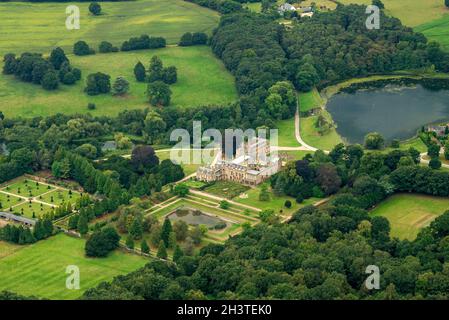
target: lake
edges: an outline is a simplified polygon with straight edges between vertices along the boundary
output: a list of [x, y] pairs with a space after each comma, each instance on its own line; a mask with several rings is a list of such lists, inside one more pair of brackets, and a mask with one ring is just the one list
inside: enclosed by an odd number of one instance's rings
[[403, 140], [413, 137], [423, 125], [449, 120], [449, 90], [432, 91], [420, 85], [409, 87], [390, 85], [382, 89], [374, 89], [360, 90], [353, 93], [340, 93], [330, 98], [326, 107], [337, 125], [337, 131], [348, 143], [362, 143], [366, 134], [370, 132], [378, 132], [383, 135], [386, 141], [397, 139]]

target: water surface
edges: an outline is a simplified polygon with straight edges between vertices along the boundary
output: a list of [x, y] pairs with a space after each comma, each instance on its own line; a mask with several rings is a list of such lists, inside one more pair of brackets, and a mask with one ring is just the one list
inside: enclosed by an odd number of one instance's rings
[[363, 143], [364, 137], [368, 132], [380, 132], [388, 142], [394, 139], [404, 140], [413, 137], [423, 125], [449, 120], [449, 90], [431, 91], [419, 85], [412, 87], [388, 86], [382, 89], [359, 90], [354, 93], [339, 93], [328, 100], [327, 108], [337, 125], [337, 132], [350, 143]]

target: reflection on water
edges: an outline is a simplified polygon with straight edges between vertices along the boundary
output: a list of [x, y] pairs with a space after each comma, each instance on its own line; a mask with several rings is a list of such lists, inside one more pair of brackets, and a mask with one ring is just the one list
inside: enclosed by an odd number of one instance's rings
[[169, 219], [174, 221], [181, 220], [190, 225], [205, 225], [208, 227], [215, 227], [219, 223], [224, 221], [219, 218], [204, 214], [201, 211], [188, 208], [179, 208], [168, 216]]
[[427, 124], [442, 121], [449, 120], [449, 90], [431, 91], [418, 85], [413, 87], [388, 86], [382, 89], [361, 90], [350, 94], [344, 93], [333, 96], [328, 102], [327, 107], [337, 125], [337, 132], [350, 143], [363, 143], [364, 137], [368, 132], [380, 132], [388, 142], [394, 139], [402, 140], [413, 137], [418, 129]]

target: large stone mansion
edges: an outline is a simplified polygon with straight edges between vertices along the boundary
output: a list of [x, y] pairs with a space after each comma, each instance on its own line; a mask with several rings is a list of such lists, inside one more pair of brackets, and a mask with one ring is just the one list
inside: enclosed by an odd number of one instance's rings
[[258, 185], [279, 171], [281, 167], [281, 162], [279, 158], [270, 156], [270, 147], [267, 139], [257, 138], [252, 138], [247, 142], [242, 144], [237, 150], [233, 159], [226, 159], [222, 152], [219, 152], [214, 160], [210, 165], [199, 167], [196, 176], [198, 180], [207, 182], [220, 181], [218, 180], [232, 181], [251, 186]]

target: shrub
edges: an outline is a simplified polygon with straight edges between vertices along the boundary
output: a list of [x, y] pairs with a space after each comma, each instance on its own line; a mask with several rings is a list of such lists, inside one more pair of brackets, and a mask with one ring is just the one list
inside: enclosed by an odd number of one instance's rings
[[102, 53], [118, 52], [119, 50], [118, 48], [113, 46], [110, 42], [106, 41], [102, 41], [99, 46], [99, 52]]
[[54, 71], [49, 71], [43, 76], [41, 84], [44, 89], [49, 90], [54, 90], [58, 88], [59, 84], [57, 73]]
[[96, 72], [98, 73], [88, 75], [85, 91], [88, 95], [96, 95], [105, 93], [109, 93], [111, 89], [110, 78], [110, 76], [106, 74], [100, 72]]
[[87, 109], [88, 108], [90, 110], [95, 110], [96, 109], [96, 105], [93, 103], [88, 103]]
[[96, 2], [91, 2], [93, 3], [90, 3], [89, 7], [89, 11], [94, 15], [100, 15], [102, 9], [100, 5]]
[[285, 207], [287, 208], [291, 208], [292, 204], [290, 200], [286, 200], [284, 204]]
[[75, 55], [82, 56], [92, 54], [96, 53], [95, 52], [95, 51], [89, 47], [89, 46], [86, 42], [81, 40], [82, 41], [79, 41], [74, 44], [74, 48], [73, 51]]

